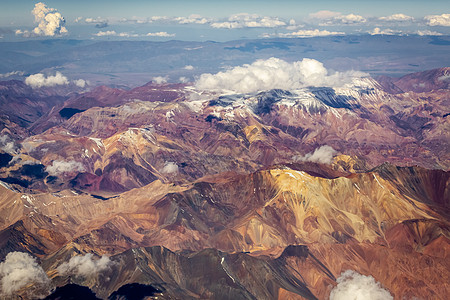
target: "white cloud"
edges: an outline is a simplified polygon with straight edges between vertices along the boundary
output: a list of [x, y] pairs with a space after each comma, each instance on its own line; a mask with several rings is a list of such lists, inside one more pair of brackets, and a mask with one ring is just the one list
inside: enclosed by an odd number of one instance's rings
[[341, 15], [341, 13], [340, 12], [336, 12], [327, 10], [323, 10], [315, 13], [310, 13], [309, 16], [310, 18], [319, 19], [330, 19]]
[[13, 139], [12, 139], [7, 135], [1, 135], [0, 138], [0, 149], [7, 153], [12, 154], [17, 154], [18, 150], [17, 146], [15, 144]]
[[402, 33], [402, 31], [390, 29], [389, 28], [385, 29], [380, 29], [378, 26], [371, 31], [368, 32], [369, 34], [374, 35], [401, 35]]
[[104, 19], [100, 17], [96, 17], [98, 18], [86, 18], [84, 21], [89, 24], [95, 24], [95, 27], [98, 28], [104, 28], [109, 26], [108, 21], [107, 19]]
[[117, 33], [117, 32], [113, 30], [111, 31], [100, 31], [97, 33], [92, 35], [100, 37], [109, 36], [126, 37], [139, 37], [139, 34], [133, 34], [125, 32]]
[[81, 88], [84, 88], [88, 83], [88, 82], [82, 79], [77, 79], [79, 80], [74, 80], [73, 83], [77, 86]]
[[450, 26], [450, 14], [443, 14], [441, 15], [428, 15], [424, 17], [425, 20], [429, 26]]
[[211, 24], [211, 27], [219, 29], [219, 28], [230, 29], [242, 28], [244, 27], [243, 25], [238, 23], [239, 22], [216, 22]]
[[167, 21], [171, 19], [170, 17], [166, 16], [153, 16], [149, 19], [152, 21]]
[[29, 31], [25, 30], [25, 31], [20, 30], [22, 29], [19, 29], [15, 30], [15, 35], [19, 35], [17, 36], [24, 35], [25, 37], [29, 37], [30, 35]]
[[40, 2], [35, 4], [35, 8], [31, 11], [35, 18], [35, 22], [39, 24], [30, 32], [26, 30], [24, 31], [20, 30], [16, 30], [16, 35], [23, 35], [24, 37], [39, 36], [53, 36], [60, 35], [68, 33], [68, 32], [65, 26], [65, 19], [56, 9], [47, 7], [44, 3]]
[[146, 18], [140, 18], [135, 16], [133, 17], [129, 20], [138, 24], [142, 24], [151, 23], [152, 21]]
[[260, 27], [271, 28], [285, 26], [286, 24], [285, 22], [278, 19], [279, 18], [264, 16], [260, 16], [256, 14], [240, 13], [239, 14], [231, 15], [227, 21], [221, 22], [215, 22], [211, 24], [211, 27], [216, 28], [234, 29], [239, 28], [262, 28]]
[[31, 75], [25, 79], [25, 83], [33, 88], [47, 87], [51, 87], [59, 85], [65, 85], [69, 84], [69, 82], [67, 78], [59, 72], [56, 72], [56, 75], [52, 76], [45, 77], [45, 75], [41, 73]]
[[152, 20], [148, 18], [143, 18], [135, 16], [134, 16], [130, 18], [122, 18], [118, 21], [124, 23], [124, 22], [128, 22], [138, 24], [145, 24], [152, 23]]
[[400, 13], [396, 14], [395, 14], [385, 17], [380, 17], [379, 20], [388, 21], [402, 22], [409, 21], [413, 21], [414, 19], [413, 17]]
[[203, 17], [197, 14], [192, 14], [188, 17], [177, 17], [173, 19], [178, 22], [180, 24], [206, 24], [210, 22], [211, 20], [211, 19]]
[[86, 18], [85, 21], [87, 23], [96, 23], [94, 24], [101, 23], [106, 23], [109, 21], [106, 19], [104, 19], [100, 17], [96, 17], [98, 18]]
[[353, 14], [349, 14], [345, 15], [341, 14], [343, 13], [324, 10], [309, 15], [312, 20], [316, 19], [320, 21], [320, 26], [337, 25], [348, 25], [365, 23], [367, 20], [363, 17], [359, 15]]
[[211, 23], [212, 19], [196, 14], [191, 14], [190, 16], [186, 17], [183, 16], [181, 17], [155, 16], [148, 18], [141, 18], [134, 16], [130, 18], [124, 18], [120, 19], [120, 22], [130, 22], [138, 24], [146, 24], [156, 22], [172, 23], [185, 24], [206, 24]]
[[338, 152], [331, 147], [332, 146], [325, 145], [318, 148], [313, 152], [309, 153], [302, 157], [297, 156], [293, 158], [295, 159], [293, 160], [300, 161], [304, 161], [315, 162], [325, 164], [331, 164], [333, 156]]
[[23, 76], [24, 74], [24, 72], [22, 71], [11, 71], [13, 72], [3, 73], [5, 74], [0, 74], [0, 78], [5, 78], [10, 77], [16, 75]]
[[425, 30], [418, 30], [416, 33], [420, 36], [440, 36], [444, 34], [435, 31]]
[[341, 275], [337, 280], [338, 285], [331, 291], [330, 296], [330, 300], [346, 300], [350, 299], [357, 300], [387, 300], [394, 299], [390, 293], [385, 289], [381, 287], [380, 283], [375, 281], [375, 279], [371, 276], [365, 276], [351, 270], [347, 270], [341, 274]]
[[187, 65], [183, 68], [186, 70], [194, 70], [195, 69], [194, 66], [190, 65]]
[[188, 83], [189, 81], [190, 80], [186, 77], [182, 76], [181, 78], [180, 76], [178, 81], [181, 83]]
[[110, 260], [110, 258], [106, 256], [102, 256], [102, 257], [98, 259], [94, 259], [93, 254], [88, 253], [83, 256], [74, 256], [67, 262], [62, 263], [61, 265], [56, 268], [60, 275], [66, 276], [75, 275], [75, 276], [88, 277], [94, 276], [101, 272], [105, 271], [109, 269], [113, 266], [114, 262]]
[[117, 34], [117, 32], [113, 30], [111, 31], [100, 31], [97, 33], [93, 35], [98, 36], [100, 37], [103, 36], [116, 36]]
[[196, 82], [196, 87], [201, 90], [226, 91], [230, 91], [240, 93], [249, 93], [277, 88], [290, 90], [310, 86], [328, 86], [337, 87], [351, 82], [354, 77], [368, 76], [367, 74], [353, 71], [329, 73], [322, 63], [313, 59], [304, 58], [303, 60], [290, 63], [280, 59], [272, 57], [266, 60], [258, 60], [249, 65], [238, 66], [226, 71], [215, 74], [202, 74]]
[[161, 171], [161, 173], [165, 174], [169, 174], [178, 173], [178, 167], [176, 163], [174, 162], [168, 162], [166, 161], [164, 166]]
[[288, 30], [296, 30], [300, 28], [302, 28], [306, 25], [301, 24], [297, 24], [297, 23], [294, 19], [290, 19], [288, 25], [289, 23], [289, 25], [285, 27]]
[[281, 33], [277, 34], [277, 36], [282, 37], [309, 37], [324, 36], [339, 35], [343, 35], [346, 33], [342, 32], [331, 32], [327, 30], [321, 30], [315, 29], [313, 30], [299, 30], [294, 32], [286, 33]]
[[81, 172], [85, 171], [84, 165], [79, 162], [75, 161], [64, 161], [56, 160], [54, 161], [53, 161], [52, 165], [46, 167], [46, 173], [47, 171], [50, 175], [57, 176], [67, 172]]
[[116, 36], [123, 37], [139, 37], [139, 34], [133, 34], [125, 32], [122, 32], [120, 33]]
[[46, 76], [41, 73], [34, 74], [29, 76], [25, 79], [25, 83], [33, 88], [49, 87], [53, 87], [59, 85], [67, 85], [72, 83], [79, 87], [84, 87], [87, 83], [85, 80], [81, 79], [71, 81], [65, 76], [60, 72], [56, 72], [55, 76]]
[[334, 19], [340, 21], [340, 23], [345, 24], [354, 24], [365, 23], [366, 21], [367, 20], [363, 17], [359, 15], [353, 14], [347, 14], [349, 15], [344, 15], [337, 17]]
[[153, 33], [147, 33], [146, 36], [159, 37], [173, 37], [176, 35], [174, 34], [170, 34], [166, 32], [155, 32]]
[[153, 81], [157, 84], [160, 84], [167, 83], [168, 79], [168, 76], [155, 76], [157, 77], [153, 77], [152, 80]]
[[[50, 290], [50, 280], [40, 265], [37, 263], [35, 258], [26, 253], [20, 252], [11, 252], [7, 254], [4, 262], [0, 263], [0, 270], [1, 286], [0, 290], [4, 296], [11, 296], [20, 289], [26, 287], [33, 293], [32, 297], [45, 296]], [[33, 291], [27, 286], [33, 283]], [[39, 292], [43, 292], [44, 295], [38, 295]]]

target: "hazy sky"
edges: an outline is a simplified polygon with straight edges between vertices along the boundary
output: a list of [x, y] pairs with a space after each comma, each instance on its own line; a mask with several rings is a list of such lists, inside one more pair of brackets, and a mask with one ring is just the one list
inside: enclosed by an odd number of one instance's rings
[[351, 34], [395, 34], [448, 35], [450, 31], [450, 6], [446, 0], [379, 0], [375, 1], [357, 0], [278, 0], [230, 0], [226, 1], [204, 0], [189, 1], [185, 0], [133, 0], [129, 1], [107, 0], [46, 0], [39, 6], [34, 7], [40, 1], [22, 0], [0, 0], [0, 40], [16, 40], [34, 38], [66, 37], [84, 39], [183, 39], [194, 40], [211, 39], [222, 40], [246, 37], [300, 37]]

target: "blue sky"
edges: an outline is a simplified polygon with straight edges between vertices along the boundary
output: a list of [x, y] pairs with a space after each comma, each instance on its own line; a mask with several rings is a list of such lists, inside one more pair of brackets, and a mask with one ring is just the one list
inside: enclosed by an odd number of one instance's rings
[[163, 40], [172, 39], [203, 40], [208, 39], [223, 40], [247, 37], [300, 37], [351, 34], [393, 34], [448, 35], [450, 31], [450, 5], [444, 0], [425, 1], [411, 0], [379, 0], [375, 1], [355, 0], [329, 1], [319, 0], [312, 1], [292, 0], [269, 1], [265, 0], [192, 1], [174, 0], [159, 1], [147, 0], [121, 1], [113, 0], [85, 0], [69, 1], [53, 0], [43, 1], [45, 7], [40, 10], [44, 15], [59, 13], [56, 17], [66, 22], [57, 21], [54, 26], [43, 19], [36, 21], [31, 12], [39, 1], [21, 0], [0, 0], [0, 38], [5, 41], [38, 38], [67, 37], [81, 39], [140, 39]]

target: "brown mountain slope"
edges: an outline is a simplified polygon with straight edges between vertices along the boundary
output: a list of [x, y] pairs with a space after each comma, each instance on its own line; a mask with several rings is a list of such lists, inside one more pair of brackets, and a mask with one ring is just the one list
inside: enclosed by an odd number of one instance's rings
[[[366, 274], [371, 274], [396, 296], [410, 296], [413, 292], [410, 286], [422, 285], [423, 289], [413, 289], [419, 296], [440, 298], [448, 288], [442, 285], [441, 279], [448, 278], [448, 246], [450, 235], [448, 220], [439, 212], [445, 212], [445, 205], [448, 201], [448, 172], [384, 166], [372, 172], [350, 175], [333, 179], [312, 176], [302, 171], [276, 168], [245, 175], [216, 176], [183, 187], [157, 182], [106, 200], [101, 200], [84, 194], [75, 195], [68, 191], [55, 194], [21, 195], [3, 188], [1, 216], [5, 216], [0, 235], [14, 237], [21, 249], [6, 246], [4, 253], [15, 250], [31, 252], [44, 258], [71, 241], [82, 254], [87, 252], [117, 254], [132, 248], [160, 245], [178, 251], [188, 249], [198, 251], [210, 247], [229, 252], [250, 252], [253, 256], [268, 255], [275, 258], [289, 245], [307, 245], [313, 256], [310, 262], [298, 258], [287, 261], [293, 269], [306, 269], [300, 272], [308, 290], [317, 298], [321, 298], [328, 293], [336, 277], [344, 270], [351, 269]], [[292, 269], [278, 266], [269, 268], [269, 275], [287, 271], [288, 276], [298, 276]], [[302, 295], [297, 288], [281, 286], [286, 292], [278, 291], [278, 297], [292, 293]], [[439, 183], [432, 194], [425, 192], [430, 180]], [[173, 263], [161, 263], [165, 273], [173, 269]], [[183, 279], [190, 276], [190, 271], [183, 268], [179, 271]], [[245, 278], [242, 284], [248, 284], [247, 271], [235, 271]], [[207, 282], [202, 282], [198, 295], [206, 292]], [[409, 192], [410, 180], [415, 180], [415, 193]], [[158, 282], [154, 277], [147, 277], [145, 283]], [[57, 254], [52, 254], [55, 263], [62, 263]], [[419, 174], [421, 180], [413, 179], [410, 174]], [[254, 292], [265, 293], [259, 288], [255, 287]], [[109, 293], [119, 286], [107, 288]]]

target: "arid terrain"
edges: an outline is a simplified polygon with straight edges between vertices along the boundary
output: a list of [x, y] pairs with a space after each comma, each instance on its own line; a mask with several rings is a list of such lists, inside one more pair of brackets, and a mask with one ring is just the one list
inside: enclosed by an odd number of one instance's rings
[[[0, 81], [0, 254], [3, 294], [11, 299], [42, 297], [57, 299], [57, 293], [68, 294], [87, 286], [99, 298], [119, 299], [139, 286], [146, 296], [161, 299], [328, 299], [342, 283], [342, 273], [351, 270], [354, 278], [372, 276], [381, 290], [395, 299], [447, 299], [450, 292], [450, 91], [450, 71], [448, 67], [393, 78], [385, 76], [360, 78], [338, 88], [310, 86], [243, 93], [223, 93], [201, 90], [193, 83], [149, 83], [131, 90], [101, 86], [85, 91], [75, 86], [33, 89], [20, 80]], [[8, 277], [9, 264], [24, 262], [19, 269], [30, 276], [25, 285]]]

